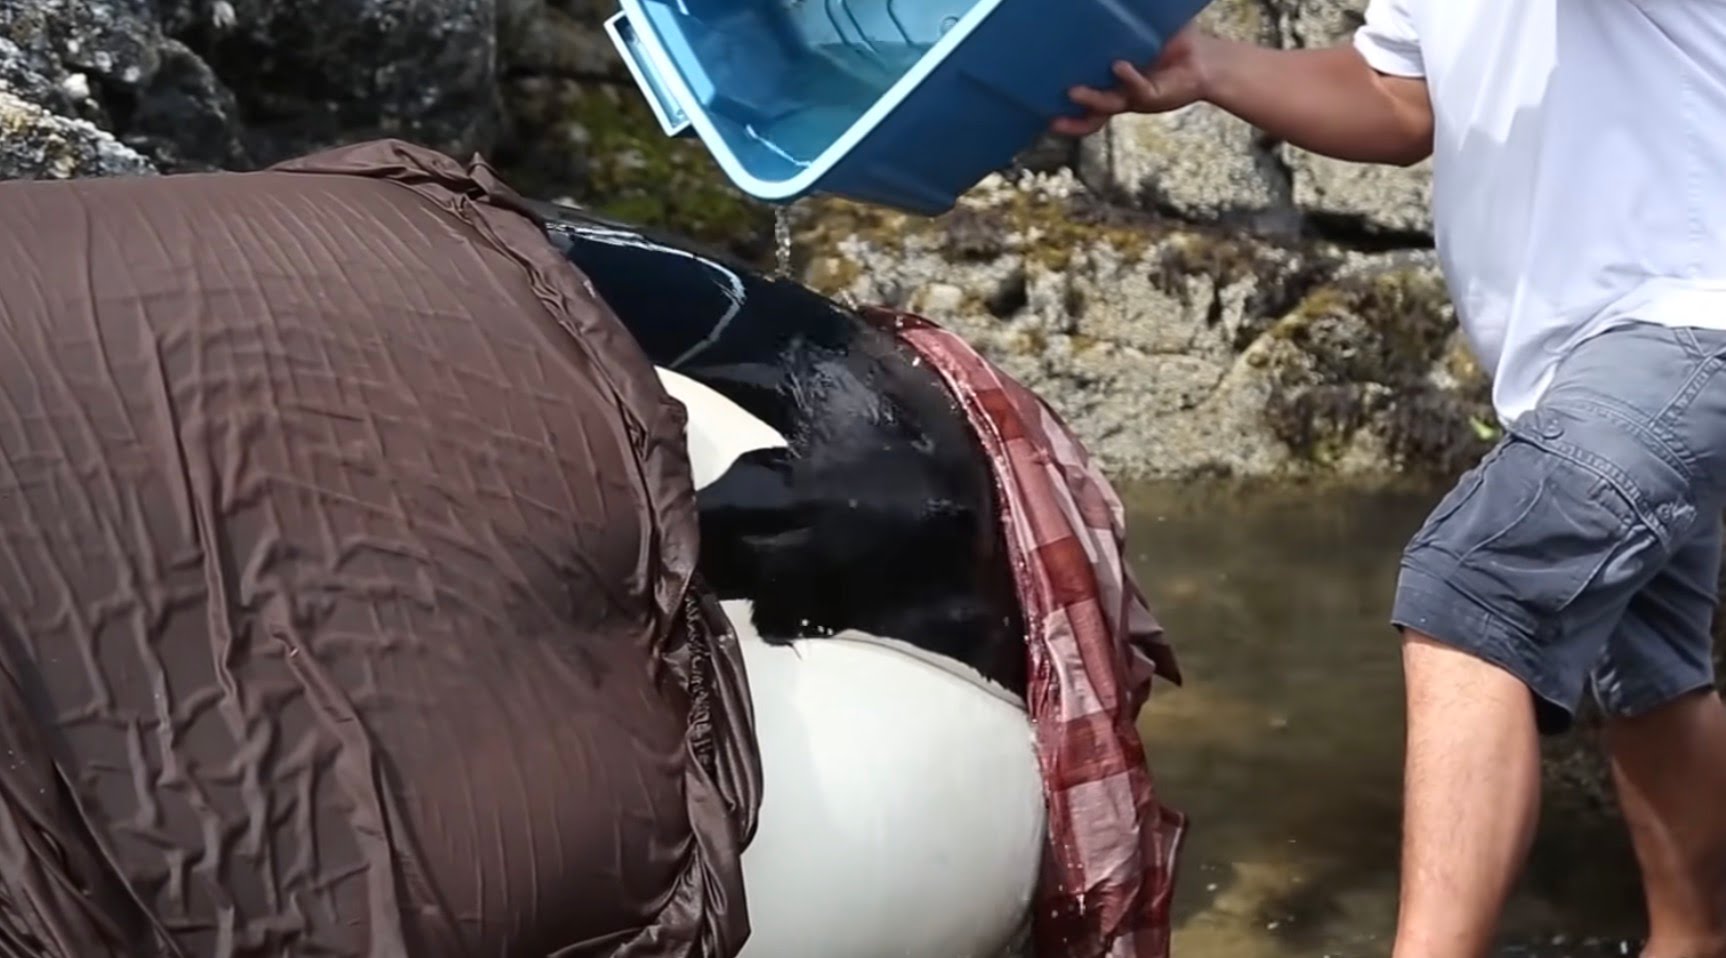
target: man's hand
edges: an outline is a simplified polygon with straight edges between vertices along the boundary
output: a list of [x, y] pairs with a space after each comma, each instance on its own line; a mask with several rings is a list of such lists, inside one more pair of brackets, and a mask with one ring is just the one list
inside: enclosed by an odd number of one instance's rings
[[1162, 113], [1204, 100], [1248, 122], [1275, 139], [1317, 153], [1344, 160], [1405, 165], [1420, 161], [1432, 151], [1434, 120], [1424, 79], [1378, 74], [1350, 42], [1326, 48], [1278, 50], [1203, 34], [1189, 27], [1172, 37], [1155, 63], [1143, 71], [1121, 62], [1113, 67], [1120, 84], [1106, 92], [1079, 86], [1069, 96], [1087, 111], [1083, 116], [1057, 118], [1049, 128], [1060, 135], [1085, 136], [1100, 130], [1113, 116], [1127, 112]]
[[1073, 88], [1070, 98], [1088, 111], [1081, 117], [1060, 117], [1052, 125], [1053, 132], [1070, 136], [1086, 136], [1099, 130], [1114, 116], [1124, 112], [1159, 113], [1183, 107], [1204, 98], [1203, 72], [1199, 60], [1208, 37], [1188, 26], [1169, 40], [1155, 63], [1143, 71], [1124, 61], [1115, 62], [1112, 70], [1120, 84], [1114, 89], [1103, 91], [1084, 86]]

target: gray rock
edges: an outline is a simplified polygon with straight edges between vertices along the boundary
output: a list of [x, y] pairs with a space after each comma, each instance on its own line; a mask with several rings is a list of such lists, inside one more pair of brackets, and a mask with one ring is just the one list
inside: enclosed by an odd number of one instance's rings
[[165, 171], [251, 168], [335, 144], [379, 136], [398, 136], [458, 155], [489, 148], [498, 128], [498, 31], [514, 40], [534, 33], [543, 0], [314, 0], [292, 3], [249, 0], [9, 0], [0, 4], [0, 86], [52, 116], [93, 123]]
[[1260, 146], [1261, 134], [1248, 124], [1208, 104], [1197, 104], [1162, 115], [1127, 114], [1114, 118], [1103, 131], [1084, 140], [1079, 148], [1078, 172], [1089, 188], [1113, 200], [1149, 210], [1158, 210], [1193, 219], [1217, 218], [1247, 212], [1257, 213], [1289, 203], [1288, 187], [1273, 158]]
[[[1120, 476], [1176, 478], [1204, 474], [1369, 474], [1406, 469], [1443, 472], [1465, 465], [1481, 451], [1475, 420], [1488, 417], [1483, 377], [1458, 347], [1453, 315], [1431, 251], [1372, 253], [1262, 239], [1247, 233], [1120, 217], [1064, 175], [989, 180], [946, 217], [929, 221], [822, 200], [800, 216], [799, 245], [811, 252], [811, 284], [840, 298], [904, 305], [954, 329], [1050, 402], [1068, 420], [1100, 461]], [[969, 236], [993, 236], [992, 246], [957, 239]]]
[[90, 176], [143, 175], [156, 172], [149, 161], [88, 121], [57, 115], [26, 101], [7, 91], [0, 90], [0, 178], [55, 179]]
[[[1209, 105], [1201, 104], [1163, 115], [1123, 115], [1112, 120], [1107, 128], [1079, 142], [1074, 165], [1087, 186], [1114, 202], [1189, 218], [1204, 218], [1264, 210], [1287, 201], [1286, 183], [1273, 164], [1274, 158], [1259, 147], [1259, 133], [1247, 124]], [[1198, 30], [1247, 42], [1275, 44], [1279, 31], [1274, 11], [1259, 0], [1215, 0], [1196, 18]]]
[[609, 38], [600, 27], [604, 20], [616, 11], [616, 3], [605, 0], [553, 0], [516, 43], [507, 48], [511, 61], [525, 73], [557, 78], [631, 83], [630, 75]]
[[87, 76], [76, 79], [36, 45], [26, 48], [0, 33], [0, 89], [41, 108], [62, 115], [76, 115], [89, 101], [89, 86]]
[[1280, 149], [1291, 176], [1293, 204], [1306, 213], [1342, 220], [1367, 232], [1431, 233], [1430, 197], [1431, 177], [1430, 160], [1408, 167], [1351, 163], [1325, 157], [1285, 145]]
[[1196, 27], [1204, 32], [1245, 42], [1274, 45], [1279, 41], [1281, 25], [1280, 12], [1275, 4], [1266, 0], [1214, 0], [1196, 17]]
[[164, 35], [150, 5], [119, 0], [16, 0], [0, 7], [0, 34], [11, 38], [11, 46], [0, 46], [0, 78], [14, 93], [51, 114], [67, 119], [87, 121], [109, 132], [158, 167], [168, 170], [214, 168], [243, 162], [233, 133], [235, 109], [231, 96], [204, 63], [184, 45]]
[[1261, 0], [1274, 10], [1279, 41], [1284, 47], [1297, 48], [1321, 47], [1344, 41], [1363, 21], [1366, 0]]
[[[1430, 164], [1426, 162], [1410, 167], [1355, 164], [1324, 157], [1286, 145], [1281, 146], [1282, 159], [1290, 171], [1293, 203], [1306, 212], [1339, 219], [1368, 232], [1431, 233], [1429, 208]], [[1365, 0], [1266, 0], [1277, 10], [1279, 40], [1284, 47], [1319, 47], [1348, 42], [1363, 20]]]
[[544, 0], [494, 0], [496, 11], [496, 50], [499, 65], [519, 65], [519, 60], [514, 52], [521, 49], [533, 38], [539, 35], [549, 8]]
[[492, 0], [297, 0], [291, 4], [261, 0], [164, 0], [164, 30], [198, 54], [231, 91], [246, 122], [238, 133], [250, 163], [261, 164], [342, 142], [382, 136], [400, 137], [463, 157], [489, 145], [497, 126], [497, 53], [498, 9]]
[[[1080, 142], [1076, 166], [1086, 184], [1112, 201], [1190, 219], [1244, 223], [1275, 232], [1287, 230], [1306, 216], [1318, 216], [1329, 226], [1368, 233], [1425, 234], [1431, 230], [1428, 202], [1430, 175], [1427, 163], [1408, 168], [1363, 165], [1337, 161], [1268, 140], [1253, 127], [1209, 105], [1201, 104], [1159, 116], [1127, 115], [1116, 118], [1102, 131]], [[1290, 47], [1319, 46], [1345, 42], [1362, 21], [1363, 0], [1217, 0], [1197, 18], [1201, 30], [1243, 41]]]

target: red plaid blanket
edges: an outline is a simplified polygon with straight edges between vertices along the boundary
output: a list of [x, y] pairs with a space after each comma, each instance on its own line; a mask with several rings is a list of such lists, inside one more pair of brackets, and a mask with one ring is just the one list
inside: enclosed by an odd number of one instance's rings
[[1183, 814], [1158, 803], [1135, 722], [1155, 674], [1180, 683], [1176, 659], [1124, 559], [1124, 514], [1113, 488], [1063, 422], [1041, 399], [997, 369], [959, 337], [915, 315], [869, 308], [865, 316], [893, 332], [941, 375], [970, 418], [993, 464], [1002, 499], [1003, 519], [1028, 630], [1030, 677], [1027, 701], [1045, 786], [1050, 829], [1035, 910], [1035, 942], [1041, 958], [1167, 958], [1175, 858], [1188, 821]]

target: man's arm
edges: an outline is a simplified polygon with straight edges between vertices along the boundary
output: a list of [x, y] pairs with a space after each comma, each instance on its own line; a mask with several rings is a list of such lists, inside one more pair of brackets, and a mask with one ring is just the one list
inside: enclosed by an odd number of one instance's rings
[[1409, 165], [1428, 157], [1432, 150], [1433, 116], [1424, 79], [1384, 75], [1374, 70], [1352, 44], [1320, 49], [1276, 50], [1217, 38], [1205, 81], [1204, 98], [1281, 140], [1310, 151], [1344, 160]]
[[1433, 118], [1424, 78], [1391, 76], [1375, 70], [1353, 45], [1301, 50], [1269, 49], [1187, 30], [1171, 40], [1158, 62], [1145, 72], [1124, 63], [1116, 64], [1117, 87], [1104, 91], [1081, 87], [1072, 91], [1072, 100], [1089, 110], [1085, 117], [1061, 118], [1053, 127], [1058, 132], [1081, 136], [1100, 128], [1110, 116], [1125, 112], [1159, 113], [1200, 101], [1210, 102], [1284, 141], [1313, 152], [1350, 161], [1408, 165], [1427, 157], [1432, 150]]

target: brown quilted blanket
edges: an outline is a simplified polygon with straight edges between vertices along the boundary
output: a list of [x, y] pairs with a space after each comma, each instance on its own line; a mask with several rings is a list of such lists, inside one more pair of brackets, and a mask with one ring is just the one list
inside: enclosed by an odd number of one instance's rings
[[754, 824], [760, 777], [739, 652], [691, 580], [698, 541], [681, 417], [632, 339], [487, 169], [386, 140], [316, 155], [258, 173], [0, 184], [0, 955], [731, 956], [747, 933], [738, 855]]

